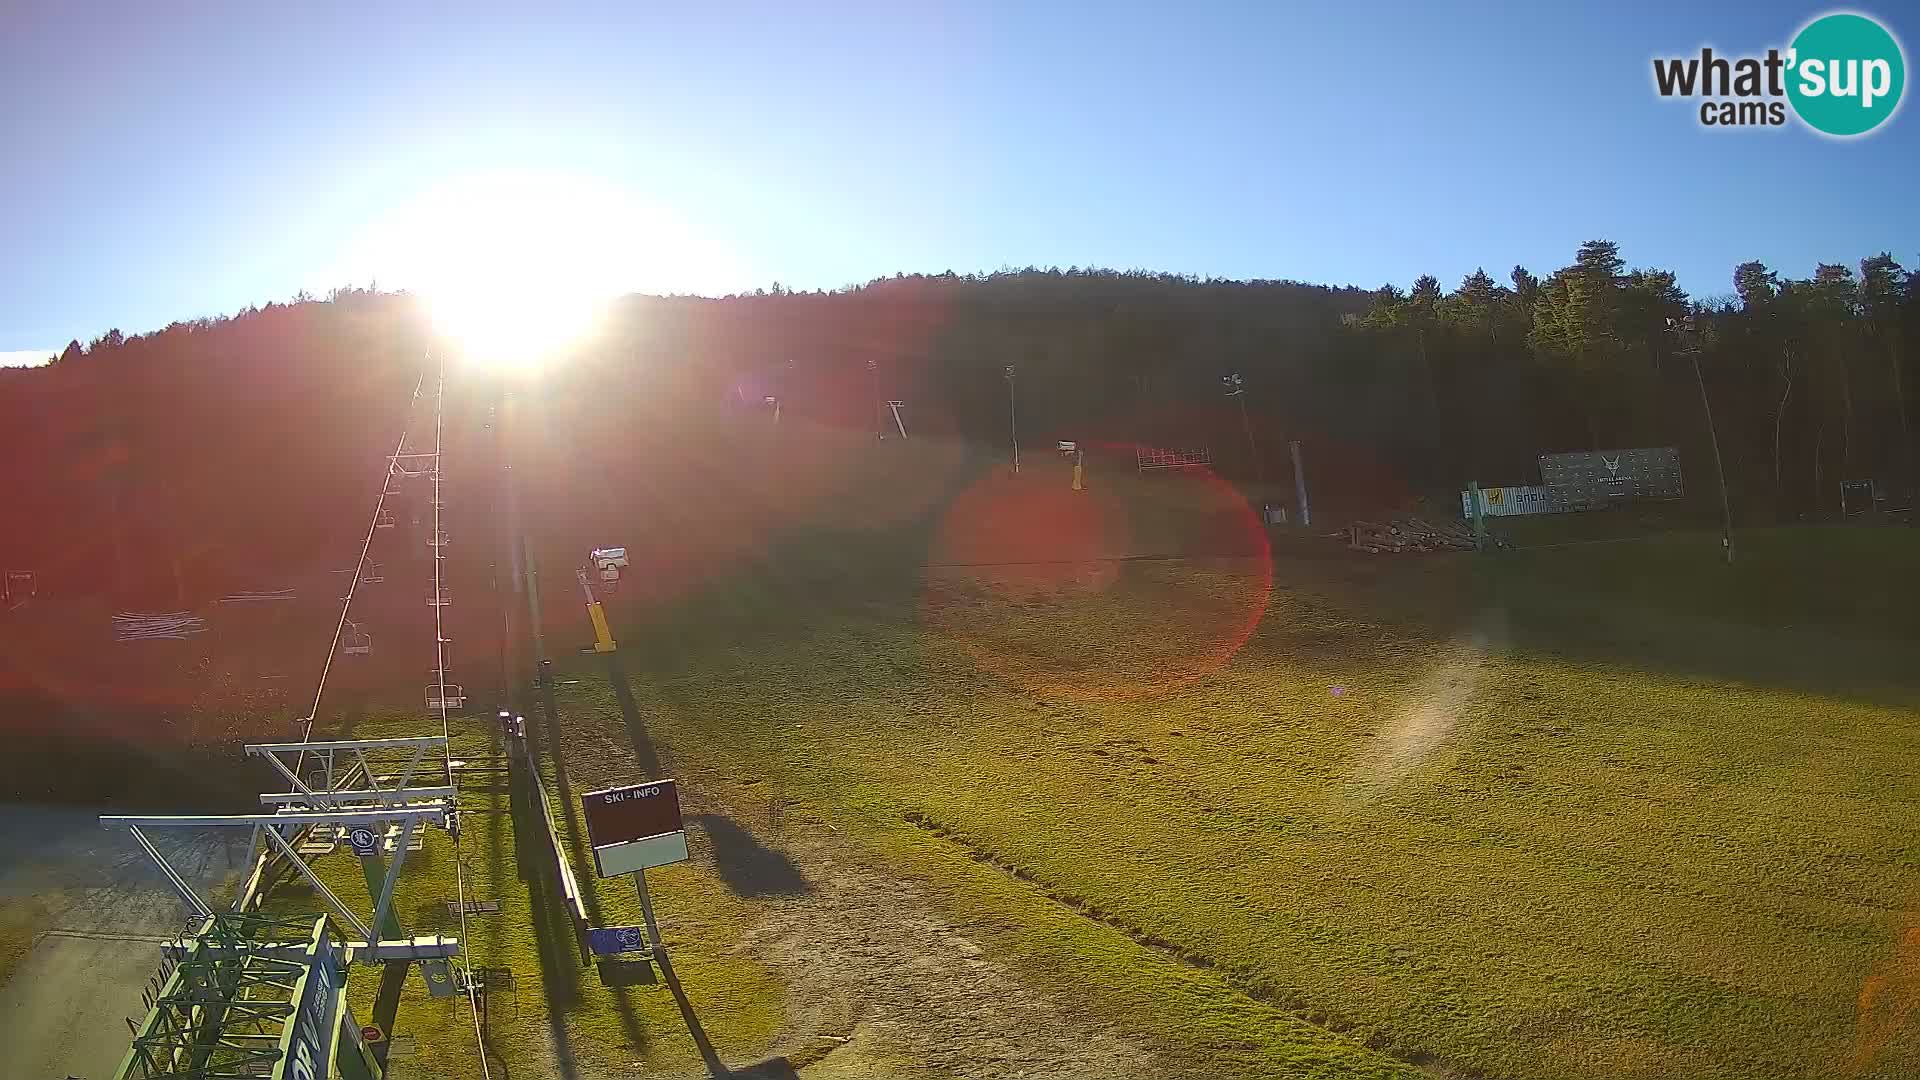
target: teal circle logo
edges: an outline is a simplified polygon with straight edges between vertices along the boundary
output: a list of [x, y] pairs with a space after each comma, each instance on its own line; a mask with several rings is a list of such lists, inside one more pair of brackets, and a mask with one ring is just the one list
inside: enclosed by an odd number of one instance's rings
[[1873, 19], [1853, 13], [1834, 13], [1817, 18], [1800, 31], [1791, 44], [1787, 91], [1792, 106], [1801, 119], [1816, 130], [1831, 136], [1850, 137], [1870, 132], [1891, 117], [1899, 105], [1904, 87], [1904, 58], [1899, 44], [1888, 30]]

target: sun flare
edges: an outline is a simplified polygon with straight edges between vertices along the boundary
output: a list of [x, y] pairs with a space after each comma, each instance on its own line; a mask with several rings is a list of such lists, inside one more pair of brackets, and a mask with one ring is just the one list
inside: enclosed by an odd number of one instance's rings
[[657, 263], [661, 229], [629, 196], [610, 184], [577, 177], [522, 172], [477, 175], [441, 185], [393, 216], [381, 230], [382, 262], [400, 268], [396, 276], [425, 301], [436, 334], [467, 363], [508, 373], [537, 370], [594, 335], [611, 300], [642, 285], [634, 272], [643, 258]]

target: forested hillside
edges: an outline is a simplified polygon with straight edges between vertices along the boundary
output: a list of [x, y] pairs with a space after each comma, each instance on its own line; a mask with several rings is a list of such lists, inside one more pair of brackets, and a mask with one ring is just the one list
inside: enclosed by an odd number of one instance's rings
[[[1757, 519], [1835, 514], [1840, 478], [1909, 478], [1914, 354], [1920, 335], [1920, 302], [1900, 265], [1884, 254], [1796, 279], [1753, 262], [1730, 271], [1726, 297], [1689, 299], [1662, 270], [1628, 270], [1611, 243], [1584, 244], [1572, 264], [1542, 277], [1516, 266], [1502, 282], [1476, 271], [1449, 293], [1432, 277], [1378, 291], [1089, 270], [894, 277], [827, 294], [773, 290], [721, 299], [630, 297], [551, 389], [591, 397], [612, 441], [625, 426], [651, 454], [710, 456], [726, 445], [728, 424], [763, 420], [767, 395], [781, 397], [785, 415], [857, 429], [877, 424], [876, 400], [903, 399], [916, 430], [1006, 445], [1011, 364], [1022, 440], [1039, 449], [1062, 437], [1108, 446], [1210, 444], [1228, 475], [1253, 476], [1237, 402], [1224, 396], [1220, 377], [1237, 371], [1267, 477], [1286, 476], [1285, 441], [1302, 439], [1318, 489], [1377, 502], [1456, 490], [1463, 482], [1530, 483], [1541, 451], [1634, 445], [1679, 444], [1694, 495], [1709, 495], [1705, 416], [1689, 350], [1696, 349], [1740, 515]], [[407, 296], [350, 290], [127, 337], [113, 330], [42, 368], [0, 372], [0, 456], [9, 510], [0, 563], [37, 570], [46, 590], [105, 594], [131, 606], [185, 603], [339, 560], [357, 534], [429, 341], [415, 303]]]

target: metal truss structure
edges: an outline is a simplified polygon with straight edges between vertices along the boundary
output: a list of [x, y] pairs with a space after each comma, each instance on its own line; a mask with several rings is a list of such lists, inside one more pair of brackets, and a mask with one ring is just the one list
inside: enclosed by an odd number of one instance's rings
[[145, 1080], [156, 1077], [193, 1077], [197, 1080], [234, 1080], [275, 1077], [283, 1072], [285, 1035], [298, 1009], [302, 978], [308, 974], [316, 947], [325, 944], [329, 929], [323, 916], [282, 919], [224, 914], [207, 917], [195, 935], [168, 943], [161, 978], [142, 993], [149, 1010], [144, 1024], [136, 1026], [130, 1050], [117, 1075], [122, 1080]]
[[[356, 957], [363, 960], [441, 957], [458, 952], [458, 940], [439, 937], [380, 940], [373, 929], [387, 925], [395, 886], [409, 850], [419, 850], [416, 833], [423, 826], [453, 828], [454, 786], [414, 784], [416, 772], [434, 749], [444, 761], [446, 736], [248, 745], [246, 752], [267, 762], [289, 783], [291, 790], [261, 794], [260, 800], [271, 812], [248, 815], [106, 815], [101, 823], [124, 825], [197, 918], [213, 917], [213, 906], [175, 869], [143, 829], [174, 826], [252, 828], [252, 848], [265, 844], [265, 859], [279, 858], [304, 878], [340, 921], [359, 935]], [[365, 857], [383, 848], [392, 854], [369, 919], [348, 905], [317, 876], [307, 858], [331, 853], [344, 837]]]

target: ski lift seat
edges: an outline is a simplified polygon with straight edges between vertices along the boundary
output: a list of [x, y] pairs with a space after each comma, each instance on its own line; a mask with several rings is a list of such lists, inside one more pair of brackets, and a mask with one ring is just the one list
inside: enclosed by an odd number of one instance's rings
[[[401, 832], [401, 826], [397, 824], [390, 824], [386, 829], [382, 842], [382, 850], [384, 854], [392, 855], [397, 847], [398, 838]], [[423, 850], [425, 836], [424, 829], [416, 828], [408, 841], [407, 850], [410, 854]]]
[[426, 687], [425, 692], [426, 708], [433, 710], [462, 708], [465, 703], [465, 695], [460, 685], [449, 683], [443, 685], [436, 683]]

